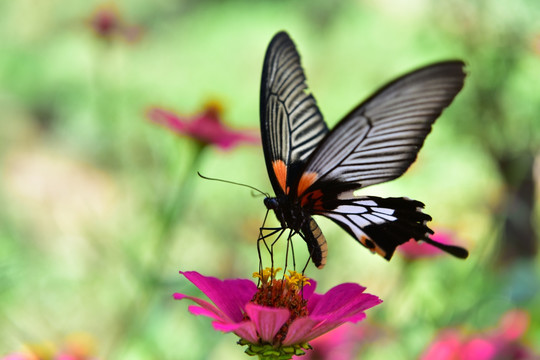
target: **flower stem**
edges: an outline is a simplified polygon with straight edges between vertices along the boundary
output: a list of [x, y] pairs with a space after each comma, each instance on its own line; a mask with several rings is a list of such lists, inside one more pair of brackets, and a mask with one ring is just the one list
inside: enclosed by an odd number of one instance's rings
[[172, 201], [168, 203], [164, 211], [158, 213], [164, 214], [156, 244], [153, 250], [153, 254], [152, 261], [145, 267], [146, 271], [137, 270], [135, 273], [141, 276], [136, 276], [138, 297], [130, 302], [120, 317], [120, 322], [121, 326], [118, 330], [118, 339], [128, 343], [134, 339], [141, 337], [140, 331], [144, 331], [144, 326], [150, 316], [155, 298], [161, 295], [159, 291], [155, 291], [162, 285], [161, 274], [165, 263], [161, 255], [165, 252], [172, 239], [171, 234], [175, 224], [183, 214], [194, 192], [193, 186], [193, 174], [201, 162], [204, 152], [205, 144], [197, 143], [193, 157], [184, 177], [183, 183], [178, 189]]
[[194, 192], [193, 184], [194, 174], [201, 163], [206, 145], [197, 142], [194, 155], [187, 170], [187, 175], [184, 176], [183, 184], [178, 189], [175, 195], [164, 212], [164, 218], [161, 227], [161, 231], [158, 237], [158, 241], [154, 252], [156, 256], [155, 258], [157, 264], [163, 263], [159, 259], [158, 255], [162, 253], [170, 243], [171, 239], [171, 233], [174, 228], [174, 224], [183, 216], [185, 208], [187, 207]]

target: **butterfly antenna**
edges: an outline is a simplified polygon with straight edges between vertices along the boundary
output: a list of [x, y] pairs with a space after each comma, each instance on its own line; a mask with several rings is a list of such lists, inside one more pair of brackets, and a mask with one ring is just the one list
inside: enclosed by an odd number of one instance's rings
[[270, 195], [254, 187], [249, 185], [231, 181], [222, 179], [208, 177], [204, 176], [199, 172], [196, 173], [202, 178], [208, 180], [218, 181], [231, 184], [237, 185], [249, 188], [258, 192], [263, 195], [267, 197], [270, 197]]

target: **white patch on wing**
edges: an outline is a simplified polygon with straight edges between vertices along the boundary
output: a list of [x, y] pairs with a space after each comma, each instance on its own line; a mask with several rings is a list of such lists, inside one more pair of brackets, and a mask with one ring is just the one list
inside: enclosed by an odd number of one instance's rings
[[373, 207], [370, 209], [376, 212], [390, 215], [394, 214], [395, 210], [393, 209], [387, 208]]
[[[366, 220], [361, 217], [356, 215], [351, 215], [353, 216], [345, 217], [347, 216], [343, 216], [335, 217], [337, 218], [335, 219], [344, 224], [354, 233], [357, 238], [358, 239], [367, 238], [366, 234], [359, 228], [362, 226], [368, 225], [370, 224]], [[351, 218], [350, 220], [348, 219]]]
[[362, 216], [358, 215], [349, 215], [349, 218], [359, 227], [364, 227], [370, 225], [371, 223]]
[[389, 221], [393, 221], [397, 220], [397, 218], [393, 216], [380, 213], [376, 213], [375, 215], [379, 217]]
[[365, 207], [354, 205], [341, 205], [336, 208], [333, 211], [341, 213], [352, 214], [364, 213], [368, 211]]
[[356, 204], [368, 207], [376, 207], [378, 205], [375, 201], [371, 200], [358, 200], [360, 201], [355, 201], [355, 205]]
[[370, 214], [364, 214], [363, 217], [368, 220], [375, 224], [381, 224], [385, 222], [386, 222], [383, 218]]

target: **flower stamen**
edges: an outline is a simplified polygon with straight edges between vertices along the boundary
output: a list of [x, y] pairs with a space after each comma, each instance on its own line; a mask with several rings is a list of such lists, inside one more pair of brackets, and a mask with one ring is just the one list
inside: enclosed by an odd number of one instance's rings
[[271, 279], [273, 280], [278, 272], [282, 270], [282, 268], [277, 268], [275, 269], [267, 267], [260, 272], [254, 272], [253, 275], [254, 278], [260, 279], [261, 283], [268, 283], [268, 280]]
[[296, 290], [302, 289], [304, 285], [310, 285], [309, 278], [300, 273], [297, 272], [292, 270], [289, 270], [289, 275], [285, 275], [285, 278], [290, 288]]
[[[309, 285], [309, 278], [295, 271], [289, 270], [289, 275], [285, 275], [282, 279], [276, 279], [275, 276], [282, 268], [266, 268], [260, 272], [253, 273], [253, 276], [261, 280], [257, 291], [253, 297], [251, 302], [256, 304], [273, 308], [284, 308], [290, 311], [290, 316], [286, 323], [281, 328], [274, 338], [274, 345], [280, 344], [287, 334], [288, 329], [290, 325], [296, 318], [308, 316], [307, 301], [303, 298], [302, 289], [304, 285]], [[245, 318], [250, 318], [246, 314]]]

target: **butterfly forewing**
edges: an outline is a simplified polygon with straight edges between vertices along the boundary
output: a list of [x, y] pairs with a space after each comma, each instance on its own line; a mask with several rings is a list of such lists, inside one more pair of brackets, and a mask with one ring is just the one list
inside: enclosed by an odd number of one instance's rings
[[298, 176], [291, 177], [290, 166], [295, 164], [296, 168], [301, 168], [309, 156], [328, 131], [327, 127], [312, 95], [308, 93], [303, 70], [300, 63], [300, 58], [293, 42], [286, 33], [280, 32], [272, 40], [267, 50], [264, 62], [261, 86], [260, 115], [263, 146], [267, 168], [275, 193], [286, 192], [286, 183], [294, 183], [298, 181]]
[[[460, 61], [449, 61], [428, 66], [407, 74], [388, 84], [351, 112], [329, 133], [308, 161], [304, 172], [316, 174], [318, 180], [334, 180], [344, 183], [354, 183], [358, 188], [388, 181], [396, 178], [403, 174], [414, 161], [434, 121], [451, 102], [463, 86], [465, 75], [463, 70], [464, 64]], [[317, 188], [316, 181], [311, 188]]]

